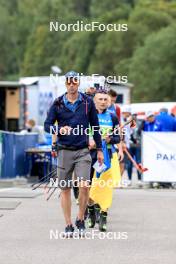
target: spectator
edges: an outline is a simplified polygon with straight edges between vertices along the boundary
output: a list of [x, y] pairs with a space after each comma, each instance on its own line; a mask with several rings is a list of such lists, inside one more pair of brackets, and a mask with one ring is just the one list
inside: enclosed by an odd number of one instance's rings
[[171, 110], [171, 115], [174, 119], [175, 120], [174, 131], [176, 131], [176, 106], [174, 106]]
[[[141, 162], [141, 134], [143, 126], [143, 122], [137, 119], [137, 114], [135, 113], [133, 113], [132, 116], [135, 121], [136, 126], [131, 130], [130, 147], [129, 151], [131, 155], [136, 161], [139, 165]], [[130, 180], [132, 178], [132, 174], [133, 164], [131, 161], [129, 161], [128, 174]], [[138, 170], [137, 172], [138, 178], [138, 182], [140, 185], [141, 181], [141, 174]]]
[[162, 127], [161, 124], [156, 118], [153, 112], [149, 111], [148, 113], [147, 111], [146, 117], [146, 121], [144, 122], [144, 126], [143, 130], [147, 132], [153, 132], [162, 131]]
[[[131, 108], [128, 106], [126, 106], [122, 108], [122, 112], [121, 121], [122, 124], [129, 120], [129, 119], [131, 116]], [[126, 146], [129, 150], [130, 144], [130, 139], [132, 131], [130, 125], [130, 124], [126, 126], [125, 126], [124, 130], [125, 129], [124, 141], [126, 145]]]
[[172, 115], [175, 119], [176, 117], [176, 104], [171, 110], [171, 117]]
[[[128, 185], [131, 185], [131, 179], [130, 166], [130, 162], [131, 162], [128, 158], [126, 154], [125, 154], [123, 162], [120, 163], [121, 174], [123, 175], [125, 169], [127, 170], [128, 174]], [[123, 141], [124, 141], [124, 144], [128, 151], [129, 151], [130, 147], [130, 140], [132, 131], [130, 124], [125, 126], [125, 130], [124, 131], [125, 133]], [[129, 106], [125, 106], [124, 108], [123, 106], [121, 120], [121, 124], [123, 124], [127, 121], [128, 121], [131, 116], [131, 110]]]
[[161, 131], [164, 132], [169, 132], [176, 131], [176, 124], [175, 124], [176, 122], [174, 117], [168, 114], [168, 109], [164, 108], [163, 108], [159, 110], [161, 111], [160, 112], [159, 115], [156, 116], [156, 120], [161, 124]]
[[108, 109], [109, 113], [110, 111], [111, 113], [116, 115], [120, 123], [120, 117], [121, 119], [120, 115], [121, 111], [120, 113], [120, 107], [116, 104], [117, 96], [118, 96], [117, 92], [111, 89], [110, 89], [108, 93], [109, 97], [110, 95], [111, 100], [111, 104]]
[[89, 87], [88, 89], [87, 87], [85, 94], [93, 98], [94, 97], [96, 92], [96, 88], [94, 87]]
[[38, 138], [38, 143], [41, 144], [46, 144], [47, 142], [47, 140], [44, 133], [44, 128], [41, 126], [36, 125], [36, 124], [35, 120], [31, 119], [29, 120], [28, 121], [26, 127], [27, 127], [27, 131], [29, 132], [38, 133], [39, 137]]

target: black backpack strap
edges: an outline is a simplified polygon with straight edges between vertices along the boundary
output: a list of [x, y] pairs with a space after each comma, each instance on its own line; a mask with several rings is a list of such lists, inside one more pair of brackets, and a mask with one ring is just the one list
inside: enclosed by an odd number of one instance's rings
[[110, 115], [112, 120], [113, 126], [113, 130], [119, 123], [118, 119], [116, 115], [112, 113], [110, 113]]
[[54, 101], [53, 105], [57, 106], [59, 109], [63, 98], [63, 96], [59, 96], [61, 97], [56, 98]]

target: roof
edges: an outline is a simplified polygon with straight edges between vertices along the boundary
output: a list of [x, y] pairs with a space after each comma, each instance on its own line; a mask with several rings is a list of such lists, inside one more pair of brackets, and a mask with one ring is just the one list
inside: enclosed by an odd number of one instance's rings
[[124, 83], [114, 80], [111, 78], [112, 79], [108, 78], [108, 80], [106, 77], [106, 83], [109, 85], [113, 85], [122, 86], [128, 88], [132, 88], [135, 86], [131, 83]]
[[[35, 84], [39, 81], [40, 77], [24, 77], [20, 78], [20, 81], [19, 82], [24, 85], [31, 85]], [[44, 77], [46, 76], [41, 76]]]
[[22, 86], [23, 85], [19, 83], [21, 82], [15, 81], [0, 81], [0, 87], [9, 87], [7, 88], [11, 87], [14, 88]]

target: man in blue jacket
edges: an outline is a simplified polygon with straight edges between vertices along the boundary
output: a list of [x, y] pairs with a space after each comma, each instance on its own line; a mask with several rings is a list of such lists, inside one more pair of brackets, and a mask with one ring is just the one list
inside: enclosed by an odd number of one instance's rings
[[[45, 131], [51, 133], [56, 133], [53, 131], [57, 131], [58, 141], [58, 174], [59, 186], [61, 189], [61, 204], [63, 211], [66, 224], [65, 232], [66, 236], [72, 236], [74, 229], [71, 218], [71, 199], [72, 175], [74, 171], [79, 181], [79, 210], [76, 221], [76, 225], [79, 232], [83, 232], [85, 230], [84, 215], [87, 204], [89, 192], [89, 186], [91, 163], [91, 158], [88, 147], [89, 143], [89, 127], [93, 128], [94, 133], [93, 136], [97, 146], [97, 159], [101, 165], [103, 162], [103, 158], [101, 138], [99, 131], [99, 124], [95, 106], [92, 99], [82, 93], [78, 92], [79, 82], [79, 74], [73, 71], [70, 71], [65, 75], [66, 79], [66, 83], [67, 93], [57, 98], [54, 102], [50, 109], [44, 124]], [[58, 126], [54, 125], [57, 120]]]
[[174, 117], [168, 114], [168, 109], [164, 108], [163, 107], [160, 111], [160, 114], [156, 116], [156, 120], [161, 124], [162, 130], [160, 131], [167, 132], [171, 132], [176, 131], [176, 121]]
[[157, 132], [162, 131], [162, 127], [161, 123], [157, 120], [156, 119], [156, 118], [153, 112], [152, 111], [148, 111], [150, 112], [147, 112], [146, 117], [147, 120], [144, 123], [144, 125], [143, 130], [147, 132]]

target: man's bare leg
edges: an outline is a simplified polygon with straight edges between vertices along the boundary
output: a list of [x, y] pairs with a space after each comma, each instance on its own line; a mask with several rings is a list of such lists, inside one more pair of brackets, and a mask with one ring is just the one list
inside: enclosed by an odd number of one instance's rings
[[84, 216], [88, 201], [89, 195], [89, 190], [88, 183], [82, 181], [80, 184], [79, 189], [79, 204], [78, 219], [80, 220], [84, 220]]
[[122, 177], [125, 170], [125, 166], [124, 162], [120, 162], [119, 164], [120, 168], [120, 173]]
[[70, 225], [72, 224], [71, 217], [71, 188], [67, 188], [67, 189], [61, 191], [61, 205], [63, 212], [66, 224], [66, 225]]

